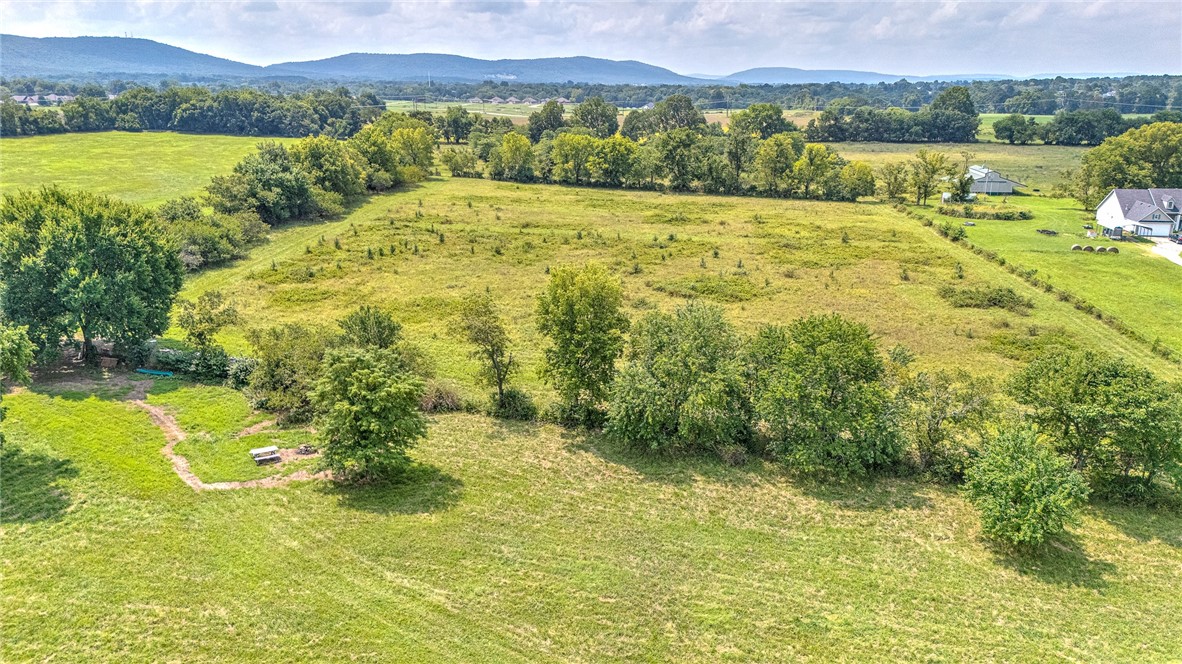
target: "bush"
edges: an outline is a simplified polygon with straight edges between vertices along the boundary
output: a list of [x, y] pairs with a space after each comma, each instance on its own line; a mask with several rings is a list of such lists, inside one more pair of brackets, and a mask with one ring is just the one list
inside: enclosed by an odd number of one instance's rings
[[229, 375], [230, 358], [224, 349], [219, 346], [208, 346], [193, 354], [193, 359], [188, 372], [197, 379], [208, 382], [223, 382]]
[[937, 213], [946, 216], [961, 218], [988, 220], [1031, 220], [1035, 216], [1028, 210], [1008, 210], [986, 211], [977, 210], [967, 205], [961, 208], [948, 206], [941, 206], [937, 207]]
[[226, 384], [230, 387], [237, 390], [242, 390], [246, 388], [249, 383], [250, 378], [257, 366], [257, 362], [253, 359], [247, 358], [232, 362], [228, 368]]
[[719, 307], [693, 302], [672, 314], [650, 313], [635, 326], [626, 362], [612, 389], [606, 430], [608, 434], [627, 443], [659, 452], [721, 451], [725, 447], [747, 442], [749, 409], [743, 382], [743, 368], [738, 356], [739, 338]]
[[420, 410], [427, 413], [434, 413], [455, 412], [465, 410], [465, 403], [458, 391], [452, 383], [443, 381], [433, 380], [427, 382], [424, 392], [419, 404]]
[[390, 477], [411, 463], [406, 451], [427, 434], [427, 423], [417, 407], [423, 395], [423, 384], [418, 378], [404, 371], [397, 355], [392, 350], [347, 348], [331, 350], [325, 354], [310, 400], [315, 405], [316, 419], [324, 462], [338, 480], [369, 480]]
[[983, 531], [986, 536], [1012, 546], [1035, 547], [1064, 531], [1066, 525], [1075, 521], [1078, 507], [1087, 498], [1088, 490], [1083, 478], [1072, 469], [1070, 460], [1057, 454], [1039, 442], [1037, 432], [1028, 428], [1002, 432], [986, 444], [981, 454], [966, 474], [965, 495], [980, 513]]
[[1012, 288], [1004, 287], [958, 288], [946, 284], [939, 289], [939, 295], [946, 300], [953, 306], [959, 308], [974, 308], [985, 309], [997, 307], [1017, 313], [1024, 313], [1035, 305], [1031, 299], [1020, 296]]
[[257, 407], [282, 414], [282, 419], [292, 422], [308, 421], [313, 414], [309, 397], [319, 373], [321, 361], [334, 338], [328, 330], [293, 324], [287, 324], [265, 330], [253, 330], [246, 335], [252, 346], [258, 364], [250, 377], [248, 392]]
[[499, 399], [495, 392], [491, 398], [491, 412], [494, 417], [505, 419], [525, 421], [532, 421], [537, 418], [538, 410], [529, 394], [516, 387], [509, 387], [504, 390], [503, 396]]
[[761, 333], [760, 366], [765, 367], [755, 377], [753, 389], [758, 427], [774, 453], [800, 470], [807, 472], [827, 472], [840, 476], [861, 475], [870, 470], [895, 464], [902, 452], [894, 405], [885, 384], [885, 365], [869, 329], [836, 315], [812, 317], [795, 321], [785, 331], [777, 328]]

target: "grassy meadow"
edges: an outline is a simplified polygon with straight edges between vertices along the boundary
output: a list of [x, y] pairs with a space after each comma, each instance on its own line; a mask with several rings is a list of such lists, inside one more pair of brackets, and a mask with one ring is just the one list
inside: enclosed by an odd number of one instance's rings
[[[173, 418], [186, 438], [174, 446], [205, 483], [244, 481], [316, 468], [308, 458], [259, 469], [246, 450], [273, 444], [287, 451], [315, 438], [309, 429], [278, 427], [231, 388], [85, 371], [44, 377], [7, 395], [0, 523], [0, 661], [440, 661], [471, 662], [968, 661], [1177, 661], [1182, 659], [1182, 515], [1176, 509], [1090, 504], [1081, 523], [1038, 555], [1015, 555], [982, 540], [976, 511], [953, 489], [898, 477], [830, 485], [802, 479], [758, 460], [738, 468], [704, 458], [663, 459], [640, 455], [592, 433], [463, 414], [431, 416], [429, 436], [411, 453], [417, 464], [396, 484], [346, 487], [315, 480], [270, 487], [193, 492], [162, 453], [167, 440], [145, 411], [124, 400], [135, 393]], [[549, 267], [595, 261], [623, 279], [629, 316], [674, 308], [694, 296], [720, 305], [742, 331], [811, 314], [837, 312], [868, 325], [885, 348], [904, 343], [925, 367], [961, 368], [1000, 379], [1052, 344], [1106, 348], [1170, 376], [1178, 370], [1139, 344], [882, 203], [845, 204], [532, 185], [453, 178], [434, 179], [366, 200], [335, 221], [283, 226], [244, 260], [187, 277], [182, 298], [218, 288], [233, 299], [245, 320], [219, 337], [231, 352], [246, 352], [246, 330], [286, 322], [328, 325], [363, 303], [390, 310], [433, 366], [470, 398], [484, 398], [468, 348], [449, 329], [462, 295], [486, 288], [503, 308], [522, 369], [515, 381], [545, 405], [553, 396], [537, 375], [541, 343], [533, 311]], [[1178, 323], [1161, 312], [1182, 310], [1167, 270], [1182, 270], [1129, 244], [1113, 257], [1067, 253], [1083, 214], [1054, 199], [1012, 197], [1009, 203], [1034, 210], [1033, 222], [976, 222], [968, 237], [1097, 304], [1146, 334]], [[160, 169], [155, 178], [125, 183], [81, 160], [75, 186], [126, 187], [128, 199], [151, 203], [195, 190], [237, 160], [172, 163], [158, 141], [225, 138], [154, 134], [80, 135], [96, 144], [111, 136], [131, 165]], [[1028, 312], [952, 308], [937, 292], [948, 285], [1011, 287], [1035, 303]], [[992, 146], [1018, 170], [1078, 153]], [[878, 160], [904, 158], [918, 146], [851, 145]], [[38, 160], [22, 187], [62, 178], [58, 164]], [[1113, 280], [1149, 284], [1140, 290], [1105, 288]], [[1032, 232], [1036, 227], [1062, 230], [1055, 239]], [[244, 155], [255, 139], [237, 139]]]
[[[407, 335], [434, 359], [440, 376], [474, 389], [475, 362], [467, 357], [468, 345], [448, 332], [461, 297], [486, 287], [505, 310], [523, 368], [518, 382], [545, 398], [548, 393], [535, 376], [542, 342], [533, 323], [534, 306], [551, 265], [603, 262], [622, 278], [633, 318], [652, 308], [671, 310], [693, 295], [722, 305], [740, 328], [750, 333], [763, 323], [834, 311], [868, 324], [886, 347], [904, 343], [931, 366], [965, 366], [978, 373], [1003, 374], [1017, 367], [1039, 348], [1069, 338], [1086, 345], [1103, 344], [1151, 366], [1160, 366], [1148, 348], [1121, 338], [1099, 323], [907, 218], [883, 204], [849, 204], [632, 192], [448, 178], [429, 181], [409, 190], [371, 199], [340, 221], [287, 228], [233, 266], [201, 273], [188, 280], [182, 298], [217, 289], [234, 299], [246, 323], [223, 331], [220, 339], [231, 352], [246, 352], [245, 330], [287, 322], [330, 324], [362, 303], [386, 307], [404, 324]], [[1013, 287], [1036, 301], [1030, 313], [952, 308], [936, 292], [944, 284], [967, 286], [993, 284]], [[963, 264], [965, 280], [954, 279], [956, 263]]]
[[[1182, 597], [1175, 591], [1182, 568], [1182, 517], [1173, 512], [1093, 505], [1068, 540], [1034, 558], [1010, 556], [981, 542], [974, 511], [952, 490], [894, 478], [851, 486], [818, 485], [793, 479], [771, 466], [728, 467], [711, 460], [660, 461], [637, 456], [596, 437], [544, 425], [512, 424], [467, 414], [433, 417], [430, 437], [413, 453], [418, 465], [396, 486], [351, 488], [310, 481], [276, 488], [194, 493], [178, 479], [160, 452], [165, 440], [143, 412], [115, 399], [98, 383], [89, 391], [43, 384], [8, 397], [11, 416], [4, 455], [2, 660], [9, 661], [159, 661], [183, 656], [186, 661], [601, 661], [1002, 660], [1170, 661], [1182, 657]], [[147, 397], [167, 406], [190, 431], [216, 437], [253, 423], [238, 394], [210, 388], [199, 398], [163, 381]]]
[[172, 132], [103, 132], [38, 136], [0, 139], [0, 193], [12, 193], [17, 190], [53, 184], [115, 196], [128, 201], [155, 206], [173, 197], [198, 194], [214, 175], [226, 174], [262, 140], [289, 141], [293, 139], [266, 139], [255, 137], [180, 134]]

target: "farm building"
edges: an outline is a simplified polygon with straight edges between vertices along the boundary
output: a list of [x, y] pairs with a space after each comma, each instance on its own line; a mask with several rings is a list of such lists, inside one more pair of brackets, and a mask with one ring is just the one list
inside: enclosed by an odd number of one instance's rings
[[522, 100], [523, 105], [524, 104], [533, 105], [538, 103], [539, 102], [535, 99], [531, 97], [527, 97]]
[[511, 104], [517, 104], [521, 103], [519, 99], [513, 96], [510, 96], [506, 101], [506, 103]]
[[489, 101], [489, 103], [494, 104], [504, 104], [505, 102], [506, 101], [499, 97], [494, 97], [487, 101]]
[[1105, 235], [1116, 236], [1125, 231], [1144, 237], [1168, 237], [1173, 233], [1182, 233], [1182, 189], [1113, 189], [1096, 208], [1096, 221], [1104, 230]]
[[1006, 178], [999, 173], [982, 165], [974, 165], [969, 167], [968, 172], [973, 180], [970, 191], [979, 194], [1014, 194], [1014, 187], [1025, 187], [1022, 183]]
[[478, 97], [472, 97], [467, 100], [469, 104], [480, 104], [482, 103], [482, 99]]

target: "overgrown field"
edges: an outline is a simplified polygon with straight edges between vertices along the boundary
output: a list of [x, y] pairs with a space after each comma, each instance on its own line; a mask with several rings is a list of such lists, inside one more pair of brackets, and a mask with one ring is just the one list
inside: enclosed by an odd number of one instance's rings
[[[1171, 661], [1181, 657], [1182, 516], [1162, 511], [1093, 505], [1069, 540], [1034, 558], [1012, 557], [981, 542], [974, 511], [953, 491], [904, 480], [822, 486], [793, 480], [772, 466], [730, 468], [709, 460], [644, 459], [597, 438], [544, 425], [510, 424], [467, 414], [433, 418], [430, 438], [414, 453], [419, 465], [397, 486], [348, 489], [312, 482], [271, 489], [194, 492], [182, 484], [160, 452], [165, 441], [144, 412], [111, 398], [127, 390], [44, 385], [9, 397], [11, 434], [4, 453], [2, 660], [8, 661], [154, 661], [182, 657], [187, 661], [536, 661], [1037, 660]], [[147, 398], [170, 409], [192, 434], [224, 435], [254, 422], [236, 392], [160, 384]]]
[[[227, 173], [263, 139], [255, 137], [180, 134], [171, 132], [149, 132], [143, 133], [101, 132], [0, 139], [0, 193], [10, 193], [18, 189], [53, 184], [116, 196], [132, 202], [155, 205], [177, 196], [197, 194], [213, 176]], [[287, 142], [293, 139], [269, 139]]]
[[[1153, 367], [1165, 368], [1145, 345], [1133, 343], [1051, 295], [1035, 290], [1016, 277], [882, 204], [844, 204], [621, 191], [438, 178], [413, 189], [372, 199], [342, 221], [284, 229], [238, 264], [190, 278], [182, 298], [216, 288], [235, 300], [246, 322], [220, 335], [230, 352], [246, 352], [245, 330], [287, 322], [331, 324], [361, 304], [375, 304], [391, 311], [405, 326], [408, 338], [423, 347], [436, 363], [440, 375], [470, 386], [477, 364], [467, 357], [468, 346], [449, 332], [460, 298], [473, 290], [488, 289], [505, 310], [524, 370], [518, 381], [535, 390], [543, 389], [535, 375], [542, 343], [534, 324], [535, 303], [550, 266], [600, 261], [622, 277], [633, 318], [652, 308], [671, 309], [693, 295], [722, 305], [741, 328], [752, 332], [759, 324], [834, 311], [868, 324], [886, 347], [904, 343], [928, 366], [961, 367], [984, 374], [1006, 374], [1049, 344], [1068, 343], [1110, 348]], [[993, 285], [1013, 288], [1034, 299], [1035, 307], [1024, 315], [1002, 310], [956, 309], [937, 294], [941, 285], [959, 287]], [[957, 264], [962, 264], [964, 279], [955, 278]]]

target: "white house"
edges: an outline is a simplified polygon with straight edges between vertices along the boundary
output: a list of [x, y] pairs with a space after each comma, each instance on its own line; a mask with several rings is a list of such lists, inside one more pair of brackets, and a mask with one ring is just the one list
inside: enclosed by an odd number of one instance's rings
[[1173, 233], [1182, 233], [1182, 189], [1114, 189], [1096, 207], [1096, 220], [1107, 236], [1118, 236], [1123, 231], [1146, 237], [1168, 237]]
[[1022, 183], [1006, 178], [999, 173], [982, 165], [973, 165], [968, 168], [968, 173], [973, 181], [970, 189], [972, 193], [1005, 195], [1014, 194], [1014, 187], [1025, 187]]

